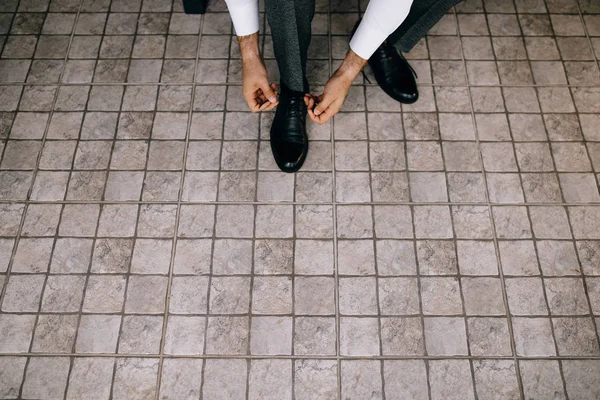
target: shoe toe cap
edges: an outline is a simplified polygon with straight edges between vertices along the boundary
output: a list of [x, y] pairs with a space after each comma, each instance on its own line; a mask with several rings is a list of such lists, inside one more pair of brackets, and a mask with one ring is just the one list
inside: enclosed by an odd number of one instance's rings
[[410, 104], [415, 102], [418, 100], [419, 96], [418, 90], [416, 88], [412, 89], [400, 88], [392, 88], [388, 94], [395, 99], [400, 102], [406, 104]]
[[306, 155], [305, 146], [294, 143], [280, 143], [273, 144], [275, 145], [272, 147], [275, 160], [282, 171], [287, 172], [295, 172], [301, 167]]

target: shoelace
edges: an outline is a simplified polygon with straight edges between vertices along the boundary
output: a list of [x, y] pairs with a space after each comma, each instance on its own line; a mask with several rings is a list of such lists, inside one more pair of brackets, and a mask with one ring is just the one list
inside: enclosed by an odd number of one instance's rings
[[291, 95], [287, 110], [287, 115], [290, 116], [299, 116], [303, 117], [306, 106], [302, 97], [294, 95]]

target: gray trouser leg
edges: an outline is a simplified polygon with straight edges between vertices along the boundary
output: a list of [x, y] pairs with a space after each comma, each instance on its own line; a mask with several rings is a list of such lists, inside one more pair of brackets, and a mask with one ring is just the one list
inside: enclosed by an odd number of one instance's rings
[[408, 16], [398, 29], [389, 36], [389, 40], [397, 46], [401, 51], [406, 52], [410, 51], [416, 44], [443, 16], [452, 7], [462, 0], [414, 0]]
[[315, 0], [265, 0], [265, 10], [271, 31], [275, 56], [277, 60], [282, 83], [292, 90], [305, 92], [304, 81], [306, 66], [307, 53], [311, 38], [311, 24], [314, 14]]

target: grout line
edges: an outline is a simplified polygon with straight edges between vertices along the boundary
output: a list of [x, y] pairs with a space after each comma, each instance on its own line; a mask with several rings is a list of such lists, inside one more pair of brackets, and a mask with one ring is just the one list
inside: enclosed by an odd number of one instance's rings
[[[139, 201], [135, 200], [131, 201], [105, 200], [59, 200], [55, 201], [47, 200], [38, 201], [32, 200], [1, 200], [0, 204], [8, 204], [39, 205], [43, 204], [52, 205], [74, 204], [81, 205], [85, 204], [114, 205], [178, 205], [177, 201]], [[363, 202], [350, 201], [346, 202], [340, 202], [337, 204], [346, 206], [353, 205], [399, 205], [422, 206], [438, 206], [442, 205], [455, 206], [480, 206], [487, 205], [487, 202], [471, 202], [467, 201], [453, 202], [421, 202], [399, 201], [395, 202], [387, 201], [367, 201]], [[316, 206], [331, 205], [331, 202], [303, 202], [281, 201], [201, 201], [192, 201], [190, 202], [182, 202], [183, 205], [274, 205], [293, 205]], [[512, 207], [516, 206], [531, 207], [554, 207], [558, 206], [569, 207], [595, 207], [600, 205], [598, 202], [537, 202], [521, 203], [499, 202], [488, 202], [495, 207]], [[414, 173], [419, 171], [408, 171]]]
[[[71, 87], [83, 86], [88, 87], [101, 86], [105, 87], [116, 86], [128, 87], [131, 86], [151, 86], [155, 87], [170, 86], [188, 86], [211, 87], [242, 87], [241, 81], [231, 82], [204, 83], [200, 82], [196, 83], [191, 81], [176, 81], [170, 82], [150, 81], [148, 82], [60, 82], [60, 86]], [[431, 87], [466, 88], [470, 87], [479, 88], [493, 88], [497, 87], [518, 88], [597, 88], [598, 84], [504, 84], [500, 83], [496, 84], [467, 84], [431, 83], [424, 82], [419, 84], [420, 87]], [[55, 86], [59, 83], [41, 82], [24, 82], [13, 81], [11, 82], [0, 82], [0, 87], [21, 86]], [[375, 83], [362, 83], [354, 82], [351, 87], [380, 87]], [[134, 59], [97, 59], [101, 60], [164, 60], [159, 58], [155, 59]], [[446, 61], [451, 61], [460, 62], [460, 60], [452, 59], [448, 60], [432, 59], [431, 62]], [[250, 113], [250, 111], [241, 108], [237, 110], [229, 110], [227, 111]], [[546, 61], [544, 60], [499, 60], [502, 61]], [[324, 86], [326, 82], [315, 82], [315, 86]], [[469, 59], [469, 61], [493, 61], [489, 60]], [[332, 58], [332, 62], [341, 62], [342, 60]], [[417, 59], [408, 59], [408, 61], [428, 61]], [[27, 59], [5, 59], [8, 60], [29, 60]], [[73, 60], [91, 60], [89, 59], [81, 59], [73, 58]], [[93, 111], [101, 112], [104, 110], [88, 110]], [[221, 59], [218, 61], [227, 61], [227, 59]], [[192, 59], [184, 59], [182, 60], [193, 61]], [[209, 110], [202, 110], [205, 112], [212, 112]], [[36, 60], [47, 60], [45, 59], [33, 59]], [[127, 110], [129, 111], [136, 112], [136, 110]], [[174, 59], [163, 59], [167, 61]], [[49, 59], [49, 61], [57, 59]]]
[[[191, 130], [193, 114], [196, 85], [192, 84], [191, 96], [186, 129], [185, 141], [182, 158], [181, 173], [178, 192], [175, 222], [173, 229], [173, 236], [171, 242], [171, 252], [169, 266], [167, 288], [165, 302], [165, 310], [163, 316], [163, 323], [161, 335], [159, 359], [156, 383], [155, 400], [159, 399], [161, 387], [168, 327], [169, 317], [170, 301], [171, 297], [178, 235], [181, 212], [182, 199], [186, 172], [186, 168]], [[201, 15], [199, 19], [198, 37], [194, 67], [193, 81], [195, 82], [198, 71], [198, 63], [202, 39], [202, 33], [204, 22], [204, 15]], [[205, 354], [206, 340], [206, 334], [208, 323], [208, 317], [205, 317], [204, 325], [203, 350]], [[207, 291], [207, 300], [210, 287], [210, 276]], [[204, 375], [204, 362], [202, 362], [202, 376]], [[150, 145], [147, 152], [150, 155]], [[172, 21], [170, 17], [169, 26]], [[166, 48], [166, 39], [164, 45]]]
[[[202, 359], [206, 360], [215, 359], [230, 359], [253, 360], [273, 359], [294, 360], [338, 360], [337, 356], [333, 355], [273, 355], [269, 354], [251, 355], [218, 354], [212, 355], [171, 355], [165, 354], [163, 359]], [[419, 356], [409, 355], [405, 356], [397, 355], [389, 356], [343, 356], [339, 358], [344, 361], [353, 360], [423, 360], [427, 361], [436, 360], [445, 360], [449, 359], [456, 360], [515, 360], [514, 356], [493, 356], [485, 355], [481, 356], [451, 355]], [[144, 358], [159, 359], [159, 354], [133, 353], [63, 353], [49, 352], [47, 353], [0, 353], [0, 357], [61, 357], [84, 358], [90, 357], [124, 359], [129, 358]], [[519, 356], [515, 359], [522, 361], [536, 360], [555, 361], [585, 360], [594, 361], [600, 361], [600, 355], [590, 356]]]
[[[458, 258], [458, 249], [454, 241], [453, 254], [456, 258], [456, 280], [461, 304], [462, 316], [462, 323], [465, 330], [465, 342], [467, 355], [471, 356], [471, 348], [469, 331], [462, 278], [460, 271], [460, 264]], [[486, 195], [487, 193], [487, 183], [485, 177], [485, 170], [483, 160], [481, 156], [479, 140], [476, 125], [476, 121], [470, 88], [468, 86], [467, 90], [469, 101], [469, 105], [474, 135], [475, 133], [475, 142], [478, 149], [479, 161], [479, 165], [481, 169], [482, 179], [486, 188]], [[464, 50], [460, 32], [460, 28], [456, 8], [452, 7], [452, 14], [454, 19], [461, 56], [462, 65], [464, 69], [464, 76], [466, 84], [469, 85], [469, 80], [466, 60], [464, 54]], [[475, 369], [472, 361], [469, 359], [469, 369], [474, 399], [478, 399], [477, 382], [475, 375]], [[453, 238], [457, 238], [455, 221], [453, 212], [456, 206], [448, 206], [448, 210], [449, 214]], [[446, 166], [446, 161], [443, 148], [443, 140], [441, 140], [441, 131], [440, 133], [440, 145], [441, 155], [444, 167]], [[446, 194], [448, 199], [450, 199], [450, 191], [447, 182], [447, 172], [444, 176], [446, 180]], [[440, 126], [438, 104], [435, 100], [436, 113], [438, 120], [438, 126]], [[434, 91], [434, 99], [437, 99], [435, 89]], [[491, 212], [488, 207], [488, 212], [491, 216]], [[489, 202], [487, 195], [486, 199]]]
[[[87, 292], [98, 235], [100, 219], [105, 205], [99, 204], [98, 213], [94, 235], [91, 241], [91, 249], [89, 262], [87, 268], [87, 273], [85, 276], [81, 300], [79, 306], [79, 314], [77, 315], [76, 330], [73, 340], [72, 349], [74, 353], [77, 340], [83, 312], [83, 308]], [[83, 111], [79, 128], [79, 133], [75, 141], [76, 145], [73, 151], [71, 163], [71, 171], [68, 172], [68, 179], [64, 197], [67, 200], [69, 191], [75, 170], [76, 157], [81, 141], [81, 132], [84, 122], [85, 114]], [[65, 396], [67, 393], [74, 365], [74, 360], [71, 360], [69, 370], [67, 376], [67, 383], [65, 389]], [[84, 1], [81, 1], [73, 27], [73, 34], [72, 38], [74, 39], [74, 33], [78, 23], [79, 15], [82, 11]], [[53, 255], [58, 241], [58, 236], [59, 232], [57, 227], [53, 249], [51, 254]], [[65, 64], [65, 69], [70, 57], [71, 43], [70, 42], [67, 52]], [[91, 88], [86, 100], [86, 110], [90, 98]], [[105, 32], [108, 18], [104, 20], [103, 35]], [[95, 73], [97, 62], [95, 59], [92, 77]], [[99, 57], [100, 45], [96, 54], [96, 59]], [[106, 190], [106, 184], [105, 183], [102, 195], [103, 197]], [[111, 380], [110, 389], [112, 393], [113, 380]], [[114, 375], [115, 362], [113, 362], [113, 373], [111, 377]], [[79, 276], [73, 274], [69, 275], [64, 276]], [[111, 151], [114, 147], [114, 143], [111, 147]], [[62, 212], [59, 219], [62, 220]], [[63, 80], [61, 76], [59, 83]], [[64, 213], [65, 204], [62, 211]], [[110, 156], [112, 159], [112, 150]], [[59, 221], [58, 227], [61, 226]], [[107, 178], [108, 172], [105, 177]], [[49, 274], [51, 273], [49, 268]]]
[[[209, 320], [213, 315], [210, 311], [210, 302], [212, 291], [212, 280], [214, 276], [213, 269], [216, 236], [217, 220], [217, 216], [219, 205], [215, 205], [213, 213], [212, 233], [210, 237], [211, 242], [210, 247], [210, 255], [208, 276], [207, 289], [206, 312], [203, 353], [207, 354]], [[222, 163], [224, 133], [226, 118], [229, 90], [225, 90], [222, 111], [215, 111], [222, 114], [220, 139], [214, 139], [219, 141], [220, 145], [218, 153], [218, 162], [220, 167]], [[202, 366], [201, 377], [202, 381], [201, 385], [200, 400], [203, 400], [203, 395], [205, 379], [206, 363], [205, 361]], [[219, 183], [221, 179], [221, 170], [217, 170], [217, 186], [215, 190], [215, 199], [219, 198]], [[233, 40], [233, 36], [228, 45], [229, 49], [228, 53], [230, 56]], [[193, 79], [195, 89], [197, 86], [197, 71]], [[192, 117], [194, 110], [194, 98], [192, 98]], [[246, 366], [248, 374], [249, 360]], [[227, 70], [229, 69], [230, 61], [228, 61]], [[199, 39], [199, 52], [201, 43]], [[229, 27], [231, 31], [231, 23]], [[248, 339], [248, 347], [249, 345], [249, 337]], [[200, 62], [197, 59], [197, 64]]]
[[[123, 275], [125, 287], [123, 295], [123, 303], [121, 306], [121, 313], [119, 323], [118, 334], [115, 353], [119, 351], [119, 343], [123, 329], [124, 323], [126, 317], [125, 313], [131, 275], [131, 267], [138, 231], [138, 226], [142, 206], [136, 207], [135, 216], [135, 222], [133, 235], [130, 240], [131, 246], [129, 253], [129, 260], [127, 266], [127, 271], [124, 271]], [[106, 169], [106, 176], [101, 199], [105, 199], [108, 182], [111, 170], [110, 166], [113, 160], [115, 150], [119, 134], [119, 127], [123, 113], [123, 106], [125, 102], [125, 89], [124, 87], [120, 97], [118, 110], [114, 111], [117, 117], [113, 135], [110, 154]], [[118, 362], [115, 357], [111, 379], [110, 388], [110, 395], [112, 396], [118, 368]], [[138, 20], [136, 23], [136, 32], [133, 36], [132, 45], [129, 51], [129, 59], [127, 62], [127, 72], [129, 69], [138, 27], [140, 10], [134, 13], [138, 15]], [[143, 140], [148, 143], [144, 161], [146, 167], [147, 167], [149, 156], [149, 147], [151, 135], [147, 138]], [[138, 197], [141, 200], [143, 193], [143, 186]], [[148, 172], [144, 171], [144, 178]], [[104, 210], [104, 205], [102, 205], [102, 213]], [[108, 25], [108, 17], [106, 23]]]
[[[368, 178], [369, 186], [369, 197], [371, 205], [368, 206], [371, 220], [372, 237], [369, 238], [370, 246], [373, 250], [373, 260], [375, 288], [374, 299], [375, 297], [377, 313], [375, 318], [377, 329], [377, 336], [378, 344], [377, 348], [379, 355], [384, 355], [384, 351], [383, 336], [382, 332], [383, 328], [383, 321], [391, 319], [387, 316], [382, 316], [379, 292], [380, 284], [380, 277], [378, 265], [377, 250], [377, 243], [378, 239], [376, 231], [376, 223], [373, 189], [371, 153], [371, 142], [367, 141], [367, 163], [369, 166]], [[369, 122], [369, 107], [367, 91], [367, 87], [363, 86], [362, 92], [365, 110], [360, 113], [364, 113], [365, 129], [367, 138], [370, 139]], [[385, 364], [382, 360], [379, 364], [379, 374], [381, 381], [381, 394], [383, 400], [387, 398], [386, 390], [385, 369]], [[399, 111], [401, 121], [402, 137], [404, 139], [404, 131], [402, 113], [403, 111]], [[404, 140], [402, 141], [406, 163], [406, 148]], [[359, 17], [360, 19], [360, 0], [358, 1]], [[369, 68], [366, 64], [364, 68]], [[335, 164], [333, 167], [335, 172]]]
[[[123, 276], [125, 286], [123, 296], [123, 304], [121, 305], [121, 309], [116, 347], [115, 354], [118, 350], [120, 337], [123, 329], [125, 309], [129, 287], [129, 283], [131, 275], [131, 266], [135, 244], [137, 239], [139, 216], [140, 216], [141, 204], [136, 207], [135, 213], [134, 232], [130, 239], [131, 247], [128, 254], [129, 258], [127, 266], [127, 270], [122, 272], [122, 274], [116, 276]], [[118, 125], [122, 111], [122, 107], [124, 102], [124, 95], [122, 95], [119, 104], [119, 109], [114, 113], [117, 115], [117, 119], [111, 145], [111, 149], [107, 166], [107, 171], [105, 177], [104, 187], [102, 193], [101, 199], [105, 199], [108, 180], [110, 172], [110, 164], [112, 161], [115, 147], [116, 147], [118, 131]], [[118, 365], [115, 357], [111, 378], [109, 395], [112, 395], [114, 388], [114, 384]], [[106, 203], [102, 203], [101, 207], [100, 218], [104, 212]], [[147, 164], [148, 152], [147, 150], [145, 163]], [[93, 267], [93, 258], [91, 264]], [[142, 195], [140, 192], [140, 199]], [[100, 226], [100, 219], [98, 224]]]
[[[511, 278], [543, 278], [550, 281], [568, 278], [574, 278], [581, 277], [581, 273], [568, 275], [556, 275], [548, 276], [540, 274], [534, 275], [504, 275]], [[320, 278], [331, 278], [333, 274], [293, 274], [256, 274], [262, 277], [286, 277], [290, 278], [293, 276], [307, 278], [315, 277]], [[248, 277], [248, 274], [214, 274], [211, 276], [220, 278], [233, 277], [241, 278]], [[472, 278], [491, 278], [498, 277], [498, 275], [483, 274], [479, 275], [469, 274], [461, 274], [461, 276]], [[398, 274], [396, 275], [381, 275], [380, 278], [416, 278], [417, 275]], [[124, 275], [120, 272], [114, 272], [110, 273], [103, 273], [91, 274], [96, 276], [111, 277], [119, 277]], [[49, 275], [56, 276], [80, 276], [85, 277], [88, 273], [58, 273]], [[347, 274], [339, 276], [345, 278], [375, 277], [377, 275], [371, 274], [367, 275]], [[169, 275], [165, 274], [141, 274], [130, 274], [131, 276], [146, 277], [165, 277]], [[416, 240], [392, 238], [377, 238], [381, 241], [387, 241], [414, 242]], [[402, 317], [417, 316], [420, 314], [405, 313], [398, 314], [385, 314], [383, 315]], [[426, 278], [441, 278], [448, 277], [450, 274], [426, 274]], [[220, 316], [233, 315], [249, 315], [244, 313], [234, 313], [230, 314], [222, 313], [211, 313], [210, 315]], [[208, 274], [201, 274], [197, 275], [187, 274], [177, 274], [176, 277], [185, 277], [208, 276]], [[565, 314], [557, 314], [557, 316], [571, 316], [578, 317], [595, 315], [590, 313], [573, 315]], [[422, 241], [455, 242], [451, 239], [426, 239]], [[30, 312], [12, 312], [3, 312], [3, 314], [24, 315], [30, 314]], [[173, 315], [209, 315], [205, 313], [176, 313]], [[75, 312], [58, 312], [50, 311], [49, 314], [71, 315]], [[464, 239], [460, 242], [471, 241], [480, 241], [493, 244], [492, 240], [482, 240]], [[327, 241], [332, 239], [297, 239], [307, 241]], [[488, 314], [469, 314], [469, 316], [478, 317], [490, 316]], [[23, 273], [14, 273], [15, 276], [31, 276], [31, 273]], [[366, 239], [352, 239], [353, 242], [366, 241], [370, 241], [373, 239], [368, 238]], [[335, 312], [330, 314], [315, 314], [317, 315], [306, 314], [309, 316], [314, 316], [325, 315], [334, 316]], [[132, 312], [127, 315], [149, 315], [146, 313], [140, 313]], [[266, 313], [260, 315], [293, 315], [289, 313], [285, 314], [272, 314]], [[122, 313], [106, 312], [105, 314], [123, 315]], [[456, 314], [430, 314], [434, 316], [453, 315]], [[570, 242], [566, 240], [554, 240], [557, 242]], [[526, 242], [532, 242], [532, 239], [520, 240]], [[87, 238], [85, 240], [91, 241], [93, 239]], [[91, 312], [83, 312], [85, 313], [94, 314]], [[237, 238], [244, 241], [249, 240]], [[169, 239], [159, 239], [165, 241]], [[591, 278], [597, 278], [592, 275]]]
[[[564, 194], [560, 183], [559, 174], [556, 168], [556, 162], [552, 146], [552, 142], [548, 134], [547, 122], [544, 116], [538, 88], [534, 88], [536, 103], [540, 109], [540, 113], [545, 136], [548, 140], [548, 145], [554, 169], [553, 173], [556, 178], [561, 198], [564, 202]], [[551, 316], [550, 308], [547, 295], [546, 286], [542, 276], [541, 280], [543, 297], [546, 308], [548, 312], [548, 322], [550, 328], [555, 354], [559, 354], [554, 327]], [[533, 226], [530, 209], [526, 208], [527, 221], [531, 230], [531, 239], [533, 243], [538, 269], [543, 277], [543, 272], [541, 268], [537, 238]], [[532, 61], [529, 56], [529, 51], [526, 44], [521, 25], [519, 23], [519, 29], [523, 37], [523, 44], [527, 57], [526, 61], [535, 82], [535, 76], [533, 76], [533, 66]], [[567, 400], [569, 399], [562, 365], [560, 362], [558, 366], [563, 387], [563, 391]], [[526, 199], [525, 187], [523, 183], [523, 177], [520, 166], [517, 161], [517, 169], [524, 199]], [[551, 19], [549, 15], [549, 23], [553, 34], [552, 39], [556, 42], [554, 27]], [[516, 5], [516, 0], [511, 1], [515, 9], [515, 13], [518, 19], [520, 14]], [[564, 72], [564, 62], [559, 48], [559, 58]], [[571, 92], [569, 89], [569, 96], [576, 112], [575, 103]], [[517, 368], [519, 383], [521, 383], [520, 369], [517, 361]], [[514, 154], [516, 160], [516, 149], [514, 149]], [[511, 132], [511, 139], [513, 139], [512, 130]]]
[[[505, 282], [497, 236], [489, 190], [482, 148], [479, 135], [470, 84], [467, 69], [467, 62], [465, 56], [456, 8], [454, 11], [454, 18], [457, 28], [457, 32], [465, 78], [468, 88], [467, 92], [469, 100], [469, 104], [470, 110], [481, 169], [484, 187], [484, 192], [488, 211], [491, 230], [496, 256], [496, 262], [501, 286], [503, 301], [508, 328], [510, 345], [513, 358], [518, 389], [520, 398], [524, 399], [524, 391], [518, 361], [511, 314], [508, 304], [508, 296], [506, 290]], [[473, 382], [474, 394], [477, 399], [476, 381], [472, 362], [470, 363]], [[495, 58], [494, 62], [497, 68], [497, 61]], [[464, 326], [468, 326], [466, 318]], [[483, 13], [485, 14], [487, 23], [487, 14]]]
[[[332, 226], [333, 265], [334, 279], [334, 297], [335, 319], [335, 351], [337, 387], [336, 394], [338, 399], [342, 399], [342, 377], [341, 354], [341, 326], [339, 290], [339, 286], [340, 280], [339, 276], [338, 253], [337, 222], [337, 203], [336, 199], [337, 193], [336, 187], [335, 152], [335, 117], [329, 121], [330, 127], [329, 131], [331, 147], [331, 164], [332, 186], [331, 194]], [[331, 0], [327, 0], [327, 27], [328, 49], [328, 74], [330, 77], [333, 73], [333, 59], [331, 26], [332, 16], [331, 9], [332, 7]]]
[[[577, 319], [590, 318], [595, 315], [590, 313], [578, 314], [563, 314], [555, 313], [552, 317], [563, 318], [571, 317]], [[385, 313], [384, 317], [406, 318], [417, 317], [422, 314], [416, 313]], [[466, 314], [461, 313], [428, 313], [425, 317], [462, 317]], [[220, 317], [248, 317], [251, 313], [212, 313], [211, 316]], [[378, 314], [344, 314], [339, 315], [346, 317], [350, 317], [360, 319], [377, 317]], [[482, 318], [504, 318], [502, 314], [468, 314], [469, 317]], [[258, 316], [265, 317], [290, 317], [294, 315], [291, 313], [262, 313]], [[548, 313], [544, 314], [517, 314], [518, 317], [526, 317], [532, 319], [537, 319], [548, 318]], [[63, 312], [50, 312], [46, 311], [44, 315], [77, 315], [79, 311]], [[301, 314], [302, 317], [334, 317], [335, 313], [327, 314]], [[451, 278], [453, 274], [448, 274], [444, 275], [422, 275], [427, 278], [438, 279]], [[553, 280], [577, 279], [579, 276], [557, 276], [544, 279]], [[128, 311], [127, 316], [144, 316], [161, 315], [156, 313], [152, 314], [139, 312], [135, 313]], [[32, 312], [6, 312], [2, 314], [18, 316], [35, 314]], [[179, 316], [205, 316], [208, 314], [202, 313], [179, 313], [172, 315]], [[363, 278], [375, 278], [375, 275], [355, 275], [342, 277], [353, 279]], [[464, 277], [473, 278], [497, 278], [497, 275], [492, 276], [466, 275]], [[123, 312], [106, 312], [100, 314], [108, 316], [122, 316]], [[396, 276], [388, 277], [386, 276], [382, 278], [395, 278], [416, 279], [416, 276]], [[289, 278], [291, 276], [271, 275], [260, 275], [258, 276], [276, 278], [285, 277]], [[311, 275], [305, 277], [315, 277], [319, 278], [332, 277], [328, 275]], [[540, 280], [545, 277], [539, 276], [521, 276], [521, 278], [539, 278]], [[248, 275], [228, 275], [220, 277], [248, 277]], [[82, 314], [91, 316], [99, 314], [92, 312], [85, 312]], [[140, 275], [147, 277], [158, 277], [155, 275]], [[25, 276], [31, 276], [31, 274], [21, 274]], [[58, 276], [73, 276], [71, 275], [55, 275]], [[121, 276], [112, 274], [107, 276]], [[104, 273], [99, 276], [105, 276]]]
[[[253, 215], [252, 219], [253, 223], [252, 230], [251, 247], [251, 267], [249, 279], [247, 337], [247, 343], [246, 354], [251, 356], [252, 352], [251, 342], [252, 338], [252, 326], [254, 321], [253, 306], [254, 290], [255, 268], [256, 236], [256, 227], [258, 211], [258, 205], [255, 204], [252, 209]], [[258, 173], [260, 161], [260, 141], [262, 133], [262, 111], [258, 116], [256, 156], [254, 175], [254, 199], [258, 201]], [[262, 36], [259, 30], [259, 51], [261, 55], [264, 53], [264, 45], [266, 36], [267, 20], [266, 15], [263, 13], [262, 26]], [[250, 358], [246, 364], [245, 398], [249, 400], [250, 392], [250, 383], [252, 364]], [[229, 94], [229, 90], [227, 90], [225, 105], [225, 110], [227, 110], [227, 99]], [[214, 276], [212, 270], [210, 276]], [[228, 53], [231, 54], [231, 47]], [[228, 71], [231, 64], [228, 64]], [[216, 228], [216, 218], [215, 220], [215, 230]], [[223, 112], [226, 116], [227, 111]], [[292, 336], [292, 345], [293, 343], [293, 334]]]
[[[91, 273], [100, 224], [100, 219], [105, 205], [98, 204], [98, 216], [96, 220], [96, 224], [93, 238], [91, 238], [91, 251], [86, 273], [84, 283], [76, 324], [76, 330], [73, 338], [72, 351], [76, 352], [76, 345], [82, 318], [84, 304], [87, 293], [89, 281]], [[67, 186], [65, 189], [65, 200], [68, 196], [71, 182], [75, 168], [76, 157], [81, 141], [81, 129], [83, 125], [85, 115], [82, 113], [78, 136], [76, 140], [76, 145], [73, 151], [71, 163], [71, 170], [68, 177]], [[65, 396], [67, 395], [74, 366], [75, 360], [71, 359], [65, 387]], [[51, 261], [58, 242], [60, 221], [56, 232], [54, 245], [51, 253]], [[81, 1], [80, 7], [74, 25], [74, 29], [76, 28], [79, 14], [82, 10], [84, 1]], [[116, 363], [116, 359], [113, 363], [111, 378], [113, 378]], [[110, 394], [112, 391], [114, 379], [111, 379], [110, 390]], [[90, 97], [88, 92], [86, 103], [86, 109]], [[104, 196], [106, 189], [106, 185], [104, 185], [102, 196]], [[65, 276], [80, 276], [73, 274], [65, 274]], [[102, 31], [104, 32], [106, 28], [106, 20]], [[70, 45], [67, 54], [67, 58], [69, 57], [70, 49]], [[63, 213], [66, 205], [63, 205]], [[112, 159], [112, 150], [110, 157]], [[62, 212], [60, 218], [62, 221]], [[50, 266], [53, 264], [50, 260]], [[48, 273], [51, 273], [50, 267]]]
[[[428, 356], [425, 320], [423, 313], [422, 283], [421, 280], [422, 276], [420, 272], [420, 261], [418, 255], [418, 250], [417, 241], [414, 239], [412, 249], [415, 261], [415, 273], [417, 284], [417, 290], [419, 305], [419, 314], [421, 330], [421, 335], [423, 342], [423, 356], [426, 357]], [[409, 202], [412, 201], [412, 193], [410, 183], [410, 173], [415, 171], [409, 170], [408, 161], [408, 151], [406, 131], [404, 116], [405, 113], [410, 113], [410, 111], [406, 112], [402, 104], [401, 109], [404, 146], [404, 154], [406, 166], [406, 172], [407, 194]], [[438, 139], [435, 139], [434, 143], [440, 143], [440, 154], [443, 155], [443, 150], [441, 144], [441, 134], [439, 122], [439, 113], [437, 113], [437, 106], [435, 90], [432, 90], [433, 100], [436, 108], [435, 115]], [[428, 398], [432, 398], [430, 372], [430, 364], [429, 360], [424, 360], [426, 382]], [[414, 216], [414, 206], [408, 205], [411, 218], [410, 217], [411, 224], [412, 236], [416, 238], [416, 228]], [[429, 55], [429, 44], [425, 38], [424, 44]], [[433, 73], [430, 67], [430, 75], [433, 82]], [[445, 172], [445, 178], [447, 182], [447, 175]]]

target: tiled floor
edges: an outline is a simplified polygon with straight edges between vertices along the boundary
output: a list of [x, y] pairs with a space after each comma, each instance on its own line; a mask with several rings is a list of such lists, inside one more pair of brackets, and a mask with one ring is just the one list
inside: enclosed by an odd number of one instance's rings
[[[467, 0], [450, 12], [408, 56], [419, 75], [421, 98], [414, 106], [400, 106], [360, 76], [335, 121], [324, 126], [310, 125], [311, 149], [303, 171], [295, 175], [280, 174], [273, 163], [267, 139], [271, 114], [249, 114], [240, 95], [240, 60], [222, 0], [203, 17], [183, 15], [180, 3], [163, 0], [0, 0], [0, 265], [2, 285], [0, 323], [0, 397], [36, 399], [379, 399], [600, 399], [600, 192], [600, 1], [589, 0]], [[348, 32], [358, 16], [356, 1], [318, 1], [309, 71], [312, 84], [323, 83], [345, 53]], [[278, 79], [268, 36], [264, 48], [273, 81]]]

